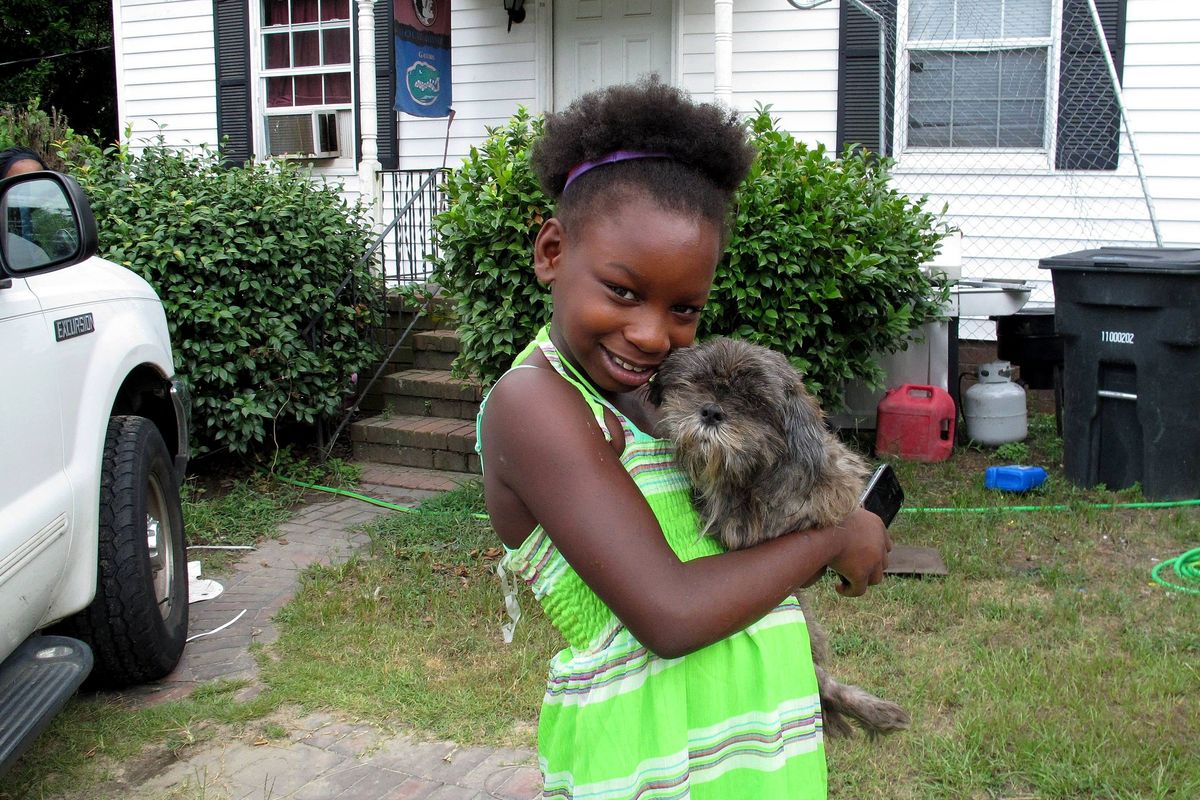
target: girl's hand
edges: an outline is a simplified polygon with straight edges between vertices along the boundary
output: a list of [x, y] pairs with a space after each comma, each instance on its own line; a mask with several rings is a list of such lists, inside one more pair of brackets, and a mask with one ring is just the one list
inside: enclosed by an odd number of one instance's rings
[[862, 596], [869, 586], [879, 584], [882, 580], [892, 542], [882, 521], [876, 514], [859, 508], [839, 526], [839, 538], [841, 547], [837, 555], [829, 562], [828, 567], [836, 572], [842, 578], [835, 590], [844, 596]]

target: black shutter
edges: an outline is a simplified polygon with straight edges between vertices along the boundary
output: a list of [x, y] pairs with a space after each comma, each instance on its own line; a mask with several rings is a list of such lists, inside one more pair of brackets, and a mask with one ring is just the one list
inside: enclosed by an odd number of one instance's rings
[[[1096, 35], [1087, 0], [1063, 0], [1059, 93], [1057, 111], [1057, 142], [1054, 165], [1060, 170], [1115, 170], [1118, 162], [1120, 114], [1103, 55], [1103, 45]], [[1119, 79], [1122, 74], [1125, 37], [1126, 0], [1095, 0]]]
[[252, 112], [250, 88], [249, 11], [247, 0], [216, 0], [214, 13], [217, 90], [217, 133], [224, 164], [240, 166], [253, 157]]
[[[847, 143], [860, 145], [873, 152], [880, 150], [879, 93], [880, 74], [879, 33], [878, 22], [844, 0], [840, 5], [837, 128], [837, 146], [839, 154]], [[865, 4], [883, 16], [885, 31], [885, 110], [883, 140], [886, 155], [892, 143], [896, 30], [896, 0], [873, 0]]]
[[375, 21], [375, 67], [377, 114], [377, 138], [378, 158], [383, 169], [397, 169], [399, 157], [397, 113], [394, 108], [396, 87], [396, 58], [394, 36], [393, 0], [376, 0], [374, 5]]

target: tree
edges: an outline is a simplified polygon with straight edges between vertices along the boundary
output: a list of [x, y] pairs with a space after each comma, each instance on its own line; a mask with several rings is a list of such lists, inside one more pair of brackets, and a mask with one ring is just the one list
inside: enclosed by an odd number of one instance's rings
[[0, 59], [0, 105], [23, 106], [32, 98], [37, 98], [41, 109], [56, 108], [62, 112], [76, 130], [89, 133], [95, 130], [107, 141], [117, 138], [115, 65], [113, 51], [112, 3], [93, 0], [66, 0], [60, 3], [41, 0], [5, 0], [0, 6], [0, 29], [4, 30], [4, 52]]

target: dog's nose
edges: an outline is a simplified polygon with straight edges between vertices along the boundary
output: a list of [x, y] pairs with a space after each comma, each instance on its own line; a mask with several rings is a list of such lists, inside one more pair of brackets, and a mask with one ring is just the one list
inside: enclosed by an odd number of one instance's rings
[[725, 420], [726, 416], [722, 409], [718, 404], [712, 403], [706, 403], [700, 410], [700, 414], [703, 422], [712, 425], [717, 424]]

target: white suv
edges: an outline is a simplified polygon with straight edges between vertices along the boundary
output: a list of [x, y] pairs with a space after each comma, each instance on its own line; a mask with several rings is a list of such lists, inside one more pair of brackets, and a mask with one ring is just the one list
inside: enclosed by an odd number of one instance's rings
[[115, 687], [155, 680], [172, 671], [181, 656], [187, 633], [187, 573], [179, 486], [188, 458], [187, 397], [176, 379], [165, 314], [155, 291], [135, 273], [97, 257], [96, 222], [80, 186], [64, 175], [41, 171], [0, 181], [0, 774], [10, 765], [89, 674], [93, 685]]

